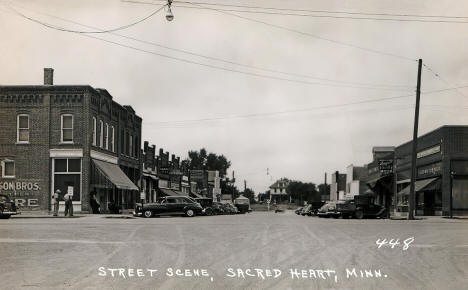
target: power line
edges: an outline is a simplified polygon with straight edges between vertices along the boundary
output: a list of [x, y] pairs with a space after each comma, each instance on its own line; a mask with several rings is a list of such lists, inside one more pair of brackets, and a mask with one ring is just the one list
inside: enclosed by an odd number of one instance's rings
[[[299, 83], [309, 85], [323, 86], [325, 87], [344, 88], [366, 89], [375, 90], [402, 91], [402, 89], [383, 88], [349, 85], [314, 82], [306, 81], [286, 78], [256, 73], [227, 68], [223, 67], [199, 62], [177, 57], [167, 55], [139, 48], [133, 46], [110, 40], [86, 34], [87, 33], [77, 33], [79, 35], [103, 41], [112, 44], [134, 50], [158, 56], [167, 58], [178, 61], [197, 65], [219, 70], [227, 71], [241, 74], [264, 78], [269, 79], [277, 80], [294, 83]], [[22, 13], [18, 13], [19, 16], [23, 17]], [[77, 32], [69, 31], [65, 32], [75, 33]], [[49, 28], [54, 29], [56, 28], [47, 26]], [[30, 18], [26, 17], [26, 19], [31, 20]], [[64, 29], [59, 31], [65, 31]]]
[[8, 9], [9, 8], [17, 14], [24, 18], [41, 25], [46, 27], [49, 28], [65, 32], [68, 32], [80, 34], [95, 34], [108, 33], [126, 29], [133, 26], [138, 24], [148, 19], [156, 14], [164, 8], [168, 4], [165, 4], [147, 16], [135, 22], [126, 25], [111, 29], [106, 30], [92, 31], [83, 31], [66, 29], [62, 27], [52, 25], [27, 16], [23, 14], [15, 9], [10, 5], [7, 5]]
[[336, 44], [350, 47], [364, 51], [396, 58], [405, 60], [413, 62], [418, 60], [404, 56], [396, 54], [373, 49], [360, 46], [333, 39], [327, 38], [309, 33], [294, 29], [286, 27], [255, 19], [243, 16], [229, 12], [219, 10], [219, 9], [209, 7], [205, 7], [198, 4], [194, 4], [194, 2], [186, 2], [188, 3], [197, 6], [205, 8], [208, 10], [216, 11], [216, 12], [228, 15], [249, 21], [257, 23], [276, 28], [282, 30], [295, 33], [301, 35], [306, 36]]
[[[431, 73], [441, 81], [450, 87], [454, 87], [450, 83], [443, 78], [431, 68], [428, 65], [424, 64], [422, 65]], [[468, 100], [468, 96], [467, 96], [460, 91], [459, 88], [463, 88], [464, 87], [459, 87], [456, 89], [455, 89], [457, 93], [458, 93], [466, 99]]]
[[[228, 60], [210, 56], [204, 55], [197, 53], [164, 45], [150, 41], [148, 41], [117, 33], [113, 32], [108, 33], [114, 35], [115, 35], [123, 38], [154, 46], [187, 54], [207, 59], [226, 63], [244, 67], [274, 73], [286, 75], [303, 78], [315, 79], [315, 80], [354, 85], [370, 87], [392, 87], [409, 88], [413, 88], [413, 86], [406, 85], [384, 84], [380, 84], [361, 82], [355, 82], [339, 80], [308, 75], [277, 70], [245, 64], [240, 63]], [[102, 30], [102, 28], [97, 27], [84, 24], [74, 21], [53, 15], [37, 11], [20, 6], [21, 8], [26, 9], [31, 11], [67, 22], [93, 29]]]
[[[294, 16], [301, 17], [320, 18], [342, 19], [361, 20], [383, 21], [404, 22], [410, 22], [433, 23], [468, 23], [468, 21], [452, 20], [444, 20], [436, 19], [438, 20], [428, 19], [418, 19], [398, 18], [364, 17], [345, 16], [329, 15], [307, 14], [290, 13], [274, 12], [256, 11], [250, 10], [228, 9], [222, 9], [218, 8], [217, 10], [221, 11], [230, 12], [235, 12], [255, 14], [275, 15], [284, 16]], [[173, 7], [193, 9], [209, 10], [211, 8], [205, 7], [207, 8], [179, 5], [173, 5]], [[133, 1], [125, 1], [128, 2], [135, 2]], [[181, 2], [184, 3], [189, 3], [187, 2]]]
[[[407, 14], [385, 13], [357, 12], [343, 11], [319, 10], [303, 9], [283, 8], [273, 7], [257, 6], [241, 5], [237, 5], [221, 3], [197, 2], [192, 1], [192, 3], [197, 4], [213, 6], [242, 8], [255, 9], [267, 10], [284, 11], [307, 12], [314, 13], [342, 14], [355, 15], [383, 16], [408, 17], [434, 18], [463, 19], [468, 18], [468, 16], [458, 16], [436, 15]], [[120, 2], [125, 2], [147, 4], [155, 4], [150, 2], [136, 1], [123, 0]], [[186, 1], [180, 1], [176, 0], [172, 3], [190, 3]], [[159, 1], [160, 2], [165, 0], [153, 0], [153, 2]]]
[[[339, 104], [320, 106], [309, 108], [290, 110], [279, 111], [263, 113], [248, 114], [242, 115], [238, 115], [222, 117], [210, 118], [190, 119], [174, 121], [147, 122], [143, 122], [146, 124], [180, 124], [194, 122], [218, 121], [222, 120], [237, 119], [241, 119], [262, 117], [280, 115], [292, 113], [305, 112], [317, 110], [344, 107], [363, 104], [380, 102], [385, 101], [410, 97], [414, 96], [412, 95], [407, 95], [366, 100], [354, 102]], [[468, 84], [463, 86], [455, 87], [424, 92], [421, 93], [425, 95], [463, 88], [468, 88]]]

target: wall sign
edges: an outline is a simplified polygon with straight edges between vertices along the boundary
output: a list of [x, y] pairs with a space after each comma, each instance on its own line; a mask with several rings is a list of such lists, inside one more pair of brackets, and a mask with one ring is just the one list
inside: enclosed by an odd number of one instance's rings
[[418, 167], [417, 173], [418, 178], [421, 177], [429, 177], [433, 176], [440, 175], [442, 171], [442, 164], [441, 162], [437, 162], [437, 163], [430, 164], [425, 166]]
[[439, 153], [441, 150], [441, 146], [439, 143], [438, 145], [428, 148], [417, 153], [417, 158], [421, 158], [434, 154]]
[[9, 191], [9, 190], [14, 191], [39, 191], [40, 189], [39, 184], [36, 182], [17, 182], [11, 181], [7, 182], [3, 181], [5, 182], [0, 182], [0, 190]]

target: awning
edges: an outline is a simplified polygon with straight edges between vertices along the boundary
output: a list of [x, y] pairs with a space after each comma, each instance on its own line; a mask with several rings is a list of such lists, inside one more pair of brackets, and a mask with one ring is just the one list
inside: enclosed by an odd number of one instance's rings
[[370, 180], [366, 182], [368, 186], [372, 189], [376, 189], [375, 188], [379, 183], [383, 183], [382, 184], [386, 182], [391, 181], [391, 179], [392, 175], [385, 175], [387, 176], [380, 177]]
[[[436, 189], [437, 185], [434, 181], [440, 178], [437, 177], [435, 178], [428, 178], [430, 179], [419, 180], [415, 181], [415, 192], [418, 192], [424, 190], [431, 190]], [[410, 186], [409, 184], [408, 186], [396, 194], [400, 195], [409, 195], [410, 191]]]
[[143, 172], [143, 176], [148, 177], [149, 177], [154, 180], [157, 181], [158, 179], [158, 177], [150, 174], [146, 173]]
[[179, 191], [165, 188], [160, 188], [161, 191], [164, 195], [169, 196], [187, 196], [187, 195]]
[[94, 159], [92, 160], [96, 166], [107, 179], [114, 184], [117, 188], [121, 189], [132, 190], [139, 190], [138, 188], [127, 176], [120, 168], [117, 164], [115, 164]]

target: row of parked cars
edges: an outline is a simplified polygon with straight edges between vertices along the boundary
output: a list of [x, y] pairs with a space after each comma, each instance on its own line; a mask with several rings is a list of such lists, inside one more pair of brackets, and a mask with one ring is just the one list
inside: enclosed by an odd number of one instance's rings
[[137, 203], [133, 215], [148, 218], [159, 216], [168, 216], [177, 215], [191, 217], [198, 215], [203, 215], [210, 216], [215, 215], [232, 214], [245, 213], [250, 211], [250, 208], [248, 204], [236, 205], [229, 203], [224, 203], [214, 202], [209, 198], [194, 198], [182, 196], [169, 196], [161, 198], [158, 202], [152, 203]]
[[330, 201], [319, 206], [319, 203], [313, 203], [296, 210], [296, 214], [305, 216], [306, 215], [310, 216], [315, 215], [319, 217], [348, 218], [354, 218], [358, 219], [367, 218], [385, 218], [387, 213], [385, 207], [375, 204], [375, 199], [373, 195], [357, 195], [352, 199], [336, 201]]

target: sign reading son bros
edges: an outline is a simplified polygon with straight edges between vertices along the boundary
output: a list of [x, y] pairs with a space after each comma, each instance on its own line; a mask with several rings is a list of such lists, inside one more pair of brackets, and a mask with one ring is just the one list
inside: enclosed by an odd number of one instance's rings
[[40, 189], [41, 191], [40, 182], [35, 180], [29, 181], [27, 180], [23, 181], [0, 181], [0, 192], [7, 195], [12, 199], [14, 199], [16, 205], [20, 207], [29, 207], [33, 208], [35, 207], [39, 207], [40, 203], [41, 196]]

